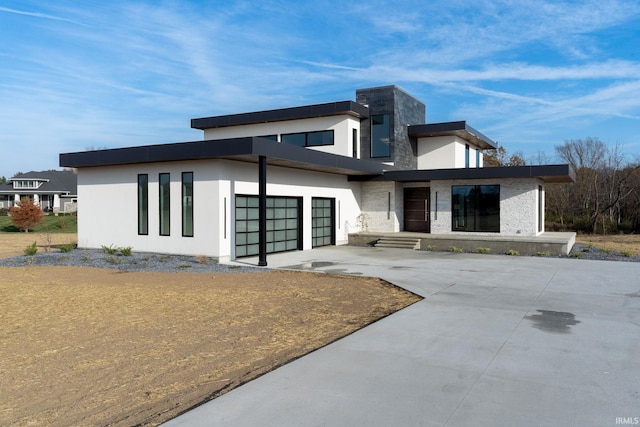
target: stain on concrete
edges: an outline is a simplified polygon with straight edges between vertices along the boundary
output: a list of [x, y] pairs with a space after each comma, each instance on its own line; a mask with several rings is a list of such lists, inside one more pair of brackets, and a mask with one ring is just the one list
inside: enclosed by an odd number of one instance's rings
[[570, 327], [578, 324], [580, 321], [576, 320], [574, 313], [552, 311], [548, 310], [537, 310], [538, 314], [526, 316], [524, 317], [532, 322], [532, 326], [543, 331], [553, 333], [566, 334], [571, 332]]
[[632, 293], [629, 294], [625, 294], [626, 296], [634, 298], [640, 298], [640, 291]]

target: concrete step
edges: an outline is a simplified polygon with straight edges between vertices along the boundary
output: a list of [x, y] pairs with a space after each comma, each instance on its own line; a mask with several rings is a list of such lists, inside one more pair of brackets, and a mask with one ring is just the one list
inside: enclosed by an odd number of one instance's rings
[[419, 239], [415, 238], [389, 237], [382, 237], [375, 243], [374, 247], [393, 248], [400, 248], [415, 249], [418, 243], [419, 243]]

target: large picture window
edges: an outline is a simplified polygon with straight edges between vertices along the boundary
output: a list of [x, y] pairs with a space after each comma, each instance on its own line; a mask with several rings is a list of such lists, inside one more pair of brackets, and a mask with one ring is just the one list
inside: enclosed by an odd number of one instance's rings
[[480, 232], [500, 232], [500, 185], [457, 185], [452, 187], [452, 230], [457, 231]]
[[194, 233], [193, 218], [193, 172], [183, 172], [182, 175], [182, 237], [193, 237]]
[[138, 215], [138, 235], [148, 235], [148, 174], [138, 174], [138, 191], [137, 195]]
[[386, 157], [390, 157], [390, 117], [387, 113], [383, 115], [375, 115], [371, 116], [371, 158]]
[[330, 145], [334, 145], [334, 130], [326, 130], [328, 131], [309, 132], [301, 133], [285, 134], [281, 135], [281, 139], [282, 143], [304, 147], [317, 146]]
[[159, 234], [162, 236], [170, 236], [170, 173], [161, 173], [159, 177]]

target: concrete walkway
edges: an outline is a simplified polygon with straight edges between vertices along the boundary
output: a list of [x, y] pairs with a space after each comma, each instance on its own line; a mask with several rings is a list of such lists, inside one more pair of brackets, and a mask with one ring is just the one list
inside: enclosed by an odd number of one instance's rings
[[165, 426], [594, 426], [616, 426], [640, 419], [640, 263], [631, 263], [566, 259], [424, 252], [411, 250], [347, 247], [329, 247], [308, 251], [268, 256], [269, 266], [380, 277], [426, 298], [419, 302], [349, 336], [240, 387], [169, 422]]

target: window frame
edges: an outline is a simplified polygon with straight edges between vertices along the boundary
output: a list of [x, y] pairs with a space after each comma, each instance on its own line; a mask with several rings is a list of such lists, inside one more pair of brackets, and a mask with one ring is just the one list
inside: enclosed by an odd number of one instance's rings
[[[182, 224], [182, 237], [194, 237], [194, 172], [182, 172], [181, 186]], [[190, 197], [190, 204], [187, 203], [186, 197]], [[190, 181], [188, 181], [184, 178], [190, 175]], [[190, 224], [190, 230], [188, 229]]]
[[[138, 174], [137, 183], [137, 201], [138, 235], [149, 235], [149, 178], [148, 174]], [[144, 178], [144, 181], [141, 179]]]
[[[171, 184], [170, 173], [159, 173], [158, 183], [159, 199], [158, 210], [159, 208], [159, 236], [170, 236], [171, 226], [171, 201], [170, 203], [171, 195]], [[162, 192], [166, 187], [166, 195]], [[163, 182], [163, 178], [166, 178], [166, 182]]]
[[[500, 215], [501, 193], [501, 189], [499, 184], [488, 184], [484, 185], [451, 185], [451, 210], [452, 214], [451, 223], [451, 232], [467, 232], [500, 233], [500, 225], [501, 219]], [[463, 189], [467, 189], [466, 194], [461, 191]], [[488, 205], [487, 202], [494, 202]]]
[[[331, 146], [335, 145], [335, 136], [333, 128], [328, 130], [315, 131], [305, 132], [301, 132], [282, 134], [280, 136], [281, 143], [291, 145], [308, 148], [308, 147]], [[310, 139], [310, 136], [317, 135], [320, 134], [325, 134], [330, 135], [331, 143], [314, 144], [316, 143], [311, 144], [309, 143]], [[285, 141], [288, 137], [304, 137], [304, 145], [295, 144]]]
[[[370, 155], [371, 158], [387, 158], [391, 157], [391, 114], [377, 114], [370, 117], [371, 127], [370, 136], [371, 134]], [[381, 123], [375, 123], [376, 119], [381, 117], [383, 118]], [[383, 153], [378, 153], [380, 147], [386, 147]], [[382, 127], [382, 134], [379, 132]], [[388, 140], [385, 144], [384, 139]], [[375, 148], [378, 147], [378, 150]]]

